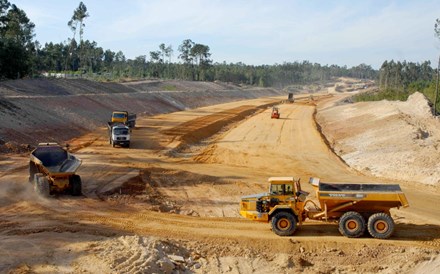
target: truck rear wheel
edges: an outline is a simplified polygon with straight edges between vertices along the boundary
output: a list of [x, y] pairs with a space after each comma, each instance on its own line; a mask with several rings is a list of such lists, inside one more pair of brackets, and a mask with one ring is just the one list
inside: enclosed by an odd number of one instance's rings
[[394, 222], [391, 216], [385, 213], [376, 213], [372, 215], [371, 215], [369, 219], [368, 218], [368, 223], [367, 225], [369, 234], [374, 238], [383, 239], [389, 238], [392, 234], [394, 230]]
[[296, 229], [296, 220], [294, 215], [288, 212], [279, 212], [275, 214], [275, 215], [272, 219], [272, 229], [274, 233], [280, 236], [292, 236]]
[[80, 196], [82, 193], [82, 184], [81, 179], [79, 175], [74, 175], [70, 178], [71, 190], [71, 195], [76, 196]]
[[364, 234], [366, 226], [364, 218], [357, 212], [352, 211], [348, 212], [347, 212], [342, 215], [339, 221], [339, 230], [342, 235], [351, 238], [356, 238], [361, 236]]
[[37, 194], [43, 197], [49, 197], [50, 195], [50, 186], [47, 178], [41, 173], [36, 173], [34, 176], [34, 189]]

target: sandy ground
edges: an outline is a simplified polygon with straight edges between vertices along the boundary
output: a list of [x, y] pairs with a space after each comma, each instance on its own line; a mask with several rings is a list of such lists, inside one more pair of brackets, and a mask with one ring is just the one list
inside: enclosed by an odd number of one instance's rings
[[[79, 171], [83, 181], [83, 197], [73, 197], [61, 195], [45, 199], [36, 196], [27, 180], [27, 154], [0, 154], [0, 272], [25, 273], [250, 273], [434, 273], [440, 270], [440, 218], [435, 206], [440, 196], [437, 183], [424, 184], [409, 173], [405, 180], [386, 179], [357, 167], [349, 167], [335, 144], [343, 141], [352, 135], [332, 137], [331, 132], [340, 132], [340, 124], [335, 124], [338, 105], [332, 106], [346, 95], [340, 95], [334, 91], [297, 100], [295, 104], [279, 104], [281, 119], [270, 119], [270, 106], [280, 102], [280, 97], [269, 97], [228, 103], [165, 114], [141, 117], [133, 134], [131, 149], [109, 147], [104, 127], [70, 141], [72, 150], [84, 162]], [[306, 190], [312, 189], [305, 183], [311, 175], [326, 181], [400, 183], [409, 199], [410, 207], [391, 211], [396, 223], [396, 232], [389, 240], [378, 240], [365, 236], [354, 240], [340, 236], [336, 225], [331, 223], [307, 222], [291, 237], [279, 237], [270, 231], [269, 225], [246, 220], [238, 216], [238, 204], [241, 196], [266, 191], [268, 177], [272, 176], [291, 176], [300, 177]], [[329, 147], [318, 128], [330, 133], [327, 139], [334, 145]], [[320, 123], [318, 127], [313, 118], [322, 114], [329, 120], [318, 119]], [[367, 130], [370, 125], [368, 120], [359, 120]], [[361, 103], [349, 107], [362, 109]]]

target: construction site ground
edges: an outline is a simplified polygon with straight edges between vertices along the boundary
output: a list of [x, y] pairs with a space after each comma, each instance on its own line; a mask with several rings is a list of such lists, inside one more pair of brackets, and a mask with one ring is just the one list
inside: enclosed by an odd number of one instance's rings
[[[0, 273], [25, 273], [354, 273], [434, 273], [440, 271], [440, 214], [437, 205], [440, 198], [440, 184], [433, 177], [437, 176], [438, 141], [440, 134], [434, 129], [439, 122], [427, 113], [412, 113], [392, 102], [340, 103], [352, 93], [342, 93], [330, 88], [314, 96], [298, 95], [295, 103], [280, 103], [285, 97], [267, 97], [226, 103], [164, 114], [141, 116], [133, 130], [131, 148], [114, 148], [109, 144], [105, 125], [69, 141], [71, 151], [84, 161], [79, 170], [83, 183], [83, 196], [56, 195], [47, 199], [36, 196], [28, 179], [28, 153], [0, 153]], [[391, 210], [396, 224], [395, 234], [389, 239], [381, 240], [365, 236], [355, 239], [340, 236], [336, 223], [306, 221], [292, 237], [280, 237], [271, 232], [269, 224], [253, 222], [239, 216], [239, 202], [242, 195], [266, 192], [267, 178], [272, 176], [293, 176], [301, 179], [303, 187], [314, 198], [311, 186], [307, 184], [309, 177], [320, 177], [323, 181], [344, 182], [399, 183], [407, 196], [411, 207]], [[279, 106], [281, 119], [270, 119], [272, 105]], [[423, 172], [415, 172], [422, 167], [410, 168], [424, 158], [419, 153], [432, 160], [423, 161]], [[410, 105], [427, 103], [421, 98]], [[359, 150], [368, 156], [368, 161], [358, 154]], [[413, 130], [405, 128], [400, 123], [411, 126]], [[391, 149], [403, 154], [393, 155]], [[387, 169], [378, 167], [387, 164]], [[382, 145], [376, 142], [386, 140]]]

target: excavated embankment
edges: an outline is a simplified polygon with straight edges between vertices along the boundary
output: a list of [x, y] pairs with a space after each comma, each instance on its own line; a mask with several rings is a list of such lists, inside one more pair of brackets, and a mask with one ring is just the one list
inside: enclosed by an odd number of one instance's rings
[[405, 102], [394, 101], [366, 102], [351, 104], [345, 104], [319, 109], [316, 119], [331, 147], [340, 158], [351, 167], [363, 173], [386, 178], [423, 183], [429, 185], [438, 185], [440, 181], [440, 173], [438, 168], [440, 160], [439, 147], [440, 139], [439, 120], [433, 116], [429, 101], [423, 94], [416, 92], [409, 97]]
[[280, 91], [268, 88], [247, 88], [225, 83], [192, 82], [188, 81], [145, 81], [120, 84], [116, 83], [103, 83], [80, 79], [29, 79], [25, 80], [0, 82], [0, 151], [16, 151], [43, 141], [50, 141], [63, 142], [86, 133], [98, 127], [103, 127], [109, 119], [112, 110], [125, 110], [142, 115], [151, 115], [171, 112], [234, 101], [270, 96], [278, 96], [284, 94]]

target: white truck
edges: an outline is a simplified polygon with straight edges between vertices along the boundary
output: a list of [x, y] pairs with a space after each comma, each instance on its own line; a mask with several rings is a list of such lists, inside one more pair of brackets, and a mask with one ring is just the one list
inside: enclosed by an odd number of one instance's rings
[[109, 142], [113, 147], [117, 146], [126, 147], [128, 148], [130, 145], [130, 131], [131, 131], [129, 127], [124, 124], [120, 123], [108, 122], [108, 128]]

